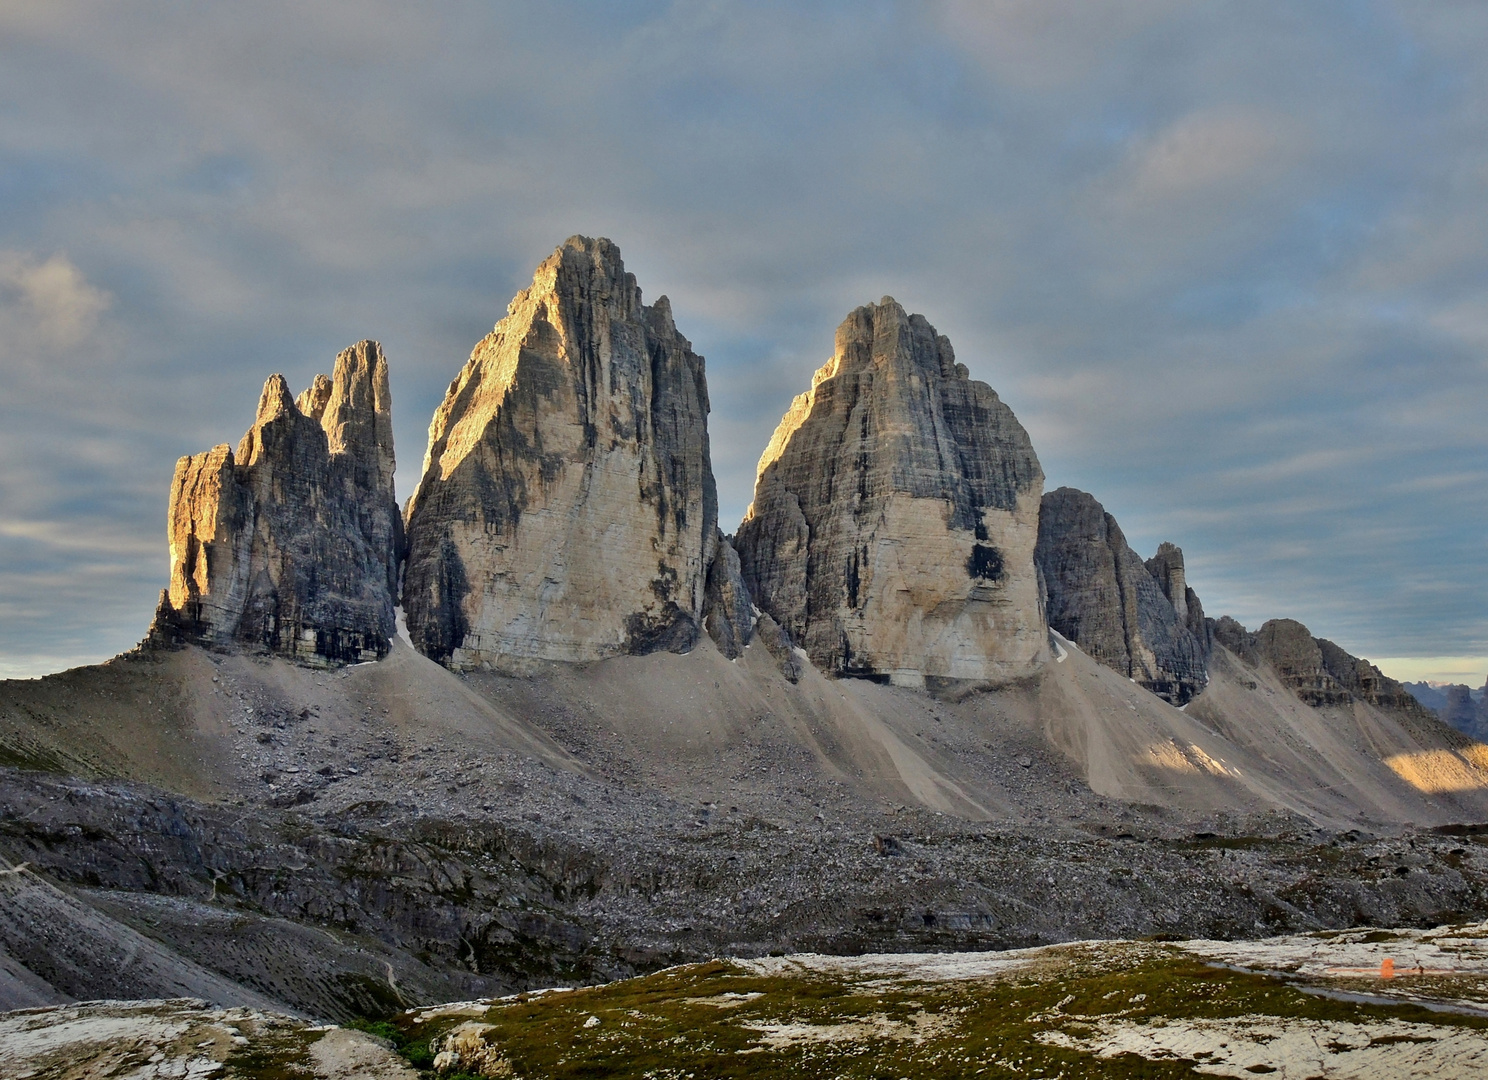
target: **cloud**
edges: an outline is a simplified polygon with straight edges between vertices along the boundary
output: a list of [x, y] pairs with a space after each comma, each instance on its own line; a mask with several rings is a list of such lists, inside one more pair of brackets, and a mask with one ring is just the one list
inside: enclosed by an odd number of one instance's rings
[[1297, 141], [1289, 130], [1290, 125], [1283, 117], [1243, 111], [1219, 111], [1188, 114], [1153, 136], [1134, 145], [1117, 198], [1131, 206], [1151, 210], [1177, 199], [1220, 196], [1230, 200], [1277, 176]]
[[175, 458], [242, 435], [269, 371], [302, 385], [360, 337], [382, 339], [392, 367], [400, 490], [412, 487], [430, 415], [460, 363], [553, 246], [576, 230], [615, 238], [649, 299], [669, 294], [681, 330], [708, 359], [713, 450], [725, 528], [750, 500], [754, 463], [785, 407], [830, 352], [834, 327], [851, 308], [887, 293], [929, 318], [1026, 422], [1050, 480], [1093, 490], [1144, 552], [1164, 538], [1184, 545], [1205, 608], [1255, 621], [1286, 613], [1358, 652], [1444, 654], [1488, 652], [1488, 494], [1470, 479], [1488, 469], [1485, 248], [1488, 220], [1488, 18], [1471, 2], [1180, 5], [1176, 0], [803, 4], [668, 0], [627, 5], [436, 2], [415, 7], [333, 0], [317, 5], [5, 4], [0, 12], [0, 160], [0, 507], [0, 597], [20, 616], [0, 628], [0, 655], [103, 655], [137, 641], [163, 579], [162, 516]]
[[32, 253], [0, 250], [0, 326], [15, 348], [16, 342], [49, 351], [78, 346], [93, 333], [101, 316], [113, 302], [108, 293], [89, 284], [79, 269], [61, 252], [42, 260]]
[[1026, 89], [1044, 90], [1087, 80], [1093, 69], [1124, 58], [1124, 48], [1134, 36], [1182, 9], [1180, 0], [1019, 0], [944, 0], [933, 7], [950, 37], [998, 77]]

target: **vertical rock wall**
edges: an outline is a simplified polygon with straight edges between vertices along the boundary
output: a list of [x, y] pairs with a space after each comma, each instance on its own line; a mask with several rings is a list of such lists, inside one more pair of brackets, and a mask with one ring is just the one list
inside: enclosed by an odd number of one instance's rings
[[1209, 638], [1200, 602], [1186, 583], [1181, 549], [1164, 543], [1154, 559], [1145, 564], [1129, 546], [1118, 524], [1091, 495], [1065, 486], [1043, 497], [1036, 558], [1045, 582], [1049, 625], [1096, 659], [1175, 704], [1184, 704], [1208, 683], [1205, 662]]
[[1043, 475], [1025, 430], [988, 385], [969, 380], [947, 341], [921, 315], [909, 315], [890, 297], [852, 312], [837, 331], [834, 355], [814, 376], [810, 390], [795, 399], [760, 461], [753, 504], [735, 537], [744, 577], [753, 599], [829, 674], [875, 677], [915, 686], [930, 678], [996, 681], [1031, 673], [1047, 654], [1047, 637], [1033, 556]]
[[172, 577], [145, 642], [159, 646], [189, 641], [213, 647], [250, 646], [313, 663], [361, 661], [385, 656], [393, 633], [403, 530], [393, 491], [394, 463], [387, 364], [377, 342], [364, 341], [338, 355], [332, 378], [321, 375], [296, 403], [280, 374], [267, 379], [254, 422], [235, 453], [226, 445], [178, 461], [171, 492], [168, 522]]
[[433, 418], [422, 479], [407, 511], [408, 555], [403, 598], [409, 632], [418, 649], [452, 668], [505, 667], [531, 660], [588, 661], [619, 654], [690, 648], [702, 623], [707, 572], [717, 546], [717, 505], [706, 424], [708, 401], [703, 360], [677, 331], [665, 296], [649, 307], [612, 242], [575, 236], [538, 267], [531, 286], [512, 300], [506, 317], [477, 345]]

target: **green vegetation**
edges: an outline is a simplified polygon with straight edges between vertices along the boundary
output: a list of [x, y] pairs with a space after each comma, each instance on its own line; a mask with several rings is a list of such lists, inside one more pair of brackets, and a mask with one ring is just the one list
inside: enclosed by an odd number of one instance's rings
[[1429, 1013], [1420, 1008], [1357, 1004], [1306, 994], [1274, 978], [1213, 967], [1187, 954], [1155, 944], [1099, 950], [1076, 946], [1056, 951], [1036, 965], [992, 979], [931, 983], [871, 975], [799, 971], [761, 975], [742, 965], [716, 961], [593, 988], [516, 996], [479, 1013], [444, 1015], [414, 1011], [375, 1029], [396, 1028], [395, 1044], [425, 1047], [459, 1024], [475, 1021], [489, 1025], [484, 1035], [518, 1077], [570, 1080], [781, 1077], [924, 1078], [1027, 1076], [1177, 1077], [1194, 1075], [1192, 1061], [1155, 1061], [1128, 1054], [1106, 1060], [1057, 1042], [1060, 1033], [1080, 1040], [1106, 1020], [1218, 1019], [1251, 1016], [1374, 1023], [1389, 1019], [1479, 1027], [1488, 1021]]
[[256, 1032], [251, 1042], [230, 1054], [224, 1063], [226, 1076], [244, 1078], [248, 1080], [304, 1080], [313, 1073], [309, 1052], [309, 1047], [321, 1037], [323, 1033], [292, 1029], [277, 1031], [271, 1029]]
[[426, 1069], [433, 1067], [433, 1056], [427, 1038], [411, 1038], [404, 1030], [385, 1020], [354, 1019], [345, 1026], [391, 1041], [396, 1051], [417, 1068]]

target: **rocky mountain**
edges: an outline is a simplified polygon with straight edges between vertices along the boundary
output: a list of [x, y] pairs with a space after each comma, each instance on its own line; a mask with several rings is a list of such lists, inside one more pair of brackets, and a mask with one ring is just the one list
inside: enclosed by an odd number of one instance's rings
[[[276, 375], [241, 446], [182, 460], [171, 497], [172, 582], [148, 641], [159, 647], [41, 679], [0, 682], [0, 1008], [104, 997], [184, 998], [344, 1019], [537, 987], [602, 981], [711, 957], [1002, 948], [1113, 935], [1236, 939], [1285, 930], [1430, 923], [1488, 915], [1488, 847], [1474, 841], [1488, 815], [1488, 747], [1446, 727], [1374, 667], [1286, 619], [1249, 631], [1232, 619], [1208, 620], [1171, 543], [1144, 562], [1094, 497], [1068, 488], [1048, 493], [1026, 432], [989, 386], [973, 381], [931, 324], [887, 298], [847, 317], [830, 360], [782, 421], [762, 459], [750, 514], [732, 540], [717, 530], [703, 361], [676, 329], [664, 297], [648, 307], [611, 242], [573, 237], [548, 259], [457, 377], [434, 419], [424, 473], [407, 509], [407, 561], [392, 496], [386, 361], [370, 341], [348, 351], [296, 401]], [[213, 1015], [182, 1050], [200, 1050], [226, 1018]], [[406, 634], [393, 622], [401, 566]]]
[[386, 656], [395, 627], [394, 614], [403, 531], [393, 489], [394, 458], [387, 363], [378, 342], [364, 341], [339, 354], [331, 378], [320, 374], [296, 402], [281, 374], [272, 375], [264, 386], [255, 421], [235, 452], [226, 444], [178, 461], [171, 489], [168, 522], [172, 575], [146, 639], [147, 645], [164, 646], [188, 642], [215, 648], [238, 647], [261, 649], [311, 663], [352, 662]]
[[1464, 684], [1455, 684], [1447, 687], [1446, 696], [1442, 709], [1437, 713], [1443, 721], [1457, 730], [1472, 733], [1476, 729], [1479, 710], [1478, 703], [1473, 700], [1471, 688]]
[[1402, 683], [1403, 687], [1423, 705], [1439, 714], [1446, 703], [1446, 687], [1441, 684], [1436, 684], [1424, 681]]
[[1289, 619], [1270, 620], [1251, 633], [1234, 619], [1224, 616], [1213, 625], [1214, 640], [1251, 665], [1265, 661], [1278, 673], [1284, 683], [1301, 701], [1313, 706], [1336, 706], [1361, 701], [1380, 707], [1400, 710], [1420, 716], [1430, 715], [1402, 684], [1384, 675], [1373, 664], [1352, 655], [1329, 640], [1314, 638], [1302, 623]]
[[1205, 688], [1210, 636], [1198, 596], [1187, 586], [1181, 548], [1165, 542], [1146, 564], [1131, 548], [1115, 519], [1089, 494], [1064, 486], [1043, 496], [1035, 557], [1047, 594], [1047, 616], [1051, 627], [1093, 657], [1175, 705], [1183, 705]]
[[[720, 541], [706, 422], [709, 407], [703, 360], [677, 330], [665, 296], [648, 306], [613, 242], [574, 236], [538, 267], [531, 286], [512, 300], [506, 317], [476, 347], [434, 416], [422, 479], [407, 509], [408, 557], [403, 598], [410, 635], [420, 651], [455, 669], [504, 668], [532, 661], [589, 661], [612, 655], [691, 648], [705, 619], [708, 573]], [[718, 628], [734, 613], [720, 580]], [[748, 628], [729, 627], [741, 639]]]
[[1453, 728], [1477, 739], [1488, 739], [1488, 684], [1476, 690], [1465, 684], [1435, 684], [1424, 682], [1402, 683], [1404, 689]]
[[783, 628], [821, 670], [840, 676], [865, 676], [918, 687], [934, 679], [997, 681], [1032, 674], [1047, 654], [1045, 625], [1033, 556], [1043, 475], [1025, 430], [989, 385], [969, 379], [947, 340], [921, 315], [909, 315], [892, 297], [854, 310], [837, 330], [834, 356], [813, 375], [811, 387], [793, 401], [760, 460], [753, 502], [736, 535], [743, 576], [755, 604]]

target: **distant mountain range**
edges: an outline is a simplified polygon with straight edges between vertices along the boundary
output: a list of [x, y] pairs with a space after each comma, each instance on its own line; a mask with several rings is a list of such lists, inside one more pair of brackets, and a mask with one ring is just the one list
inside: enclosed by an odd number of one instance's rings
[[1479, 740], [1488, 739], [1488, 683], [1483, 687], [1474, 689], [1464, 684], [1431, 683], [1422, 681], [1402, 684], [1419, 702], [1434, 712], [1445, 722], [1454, 728]]

